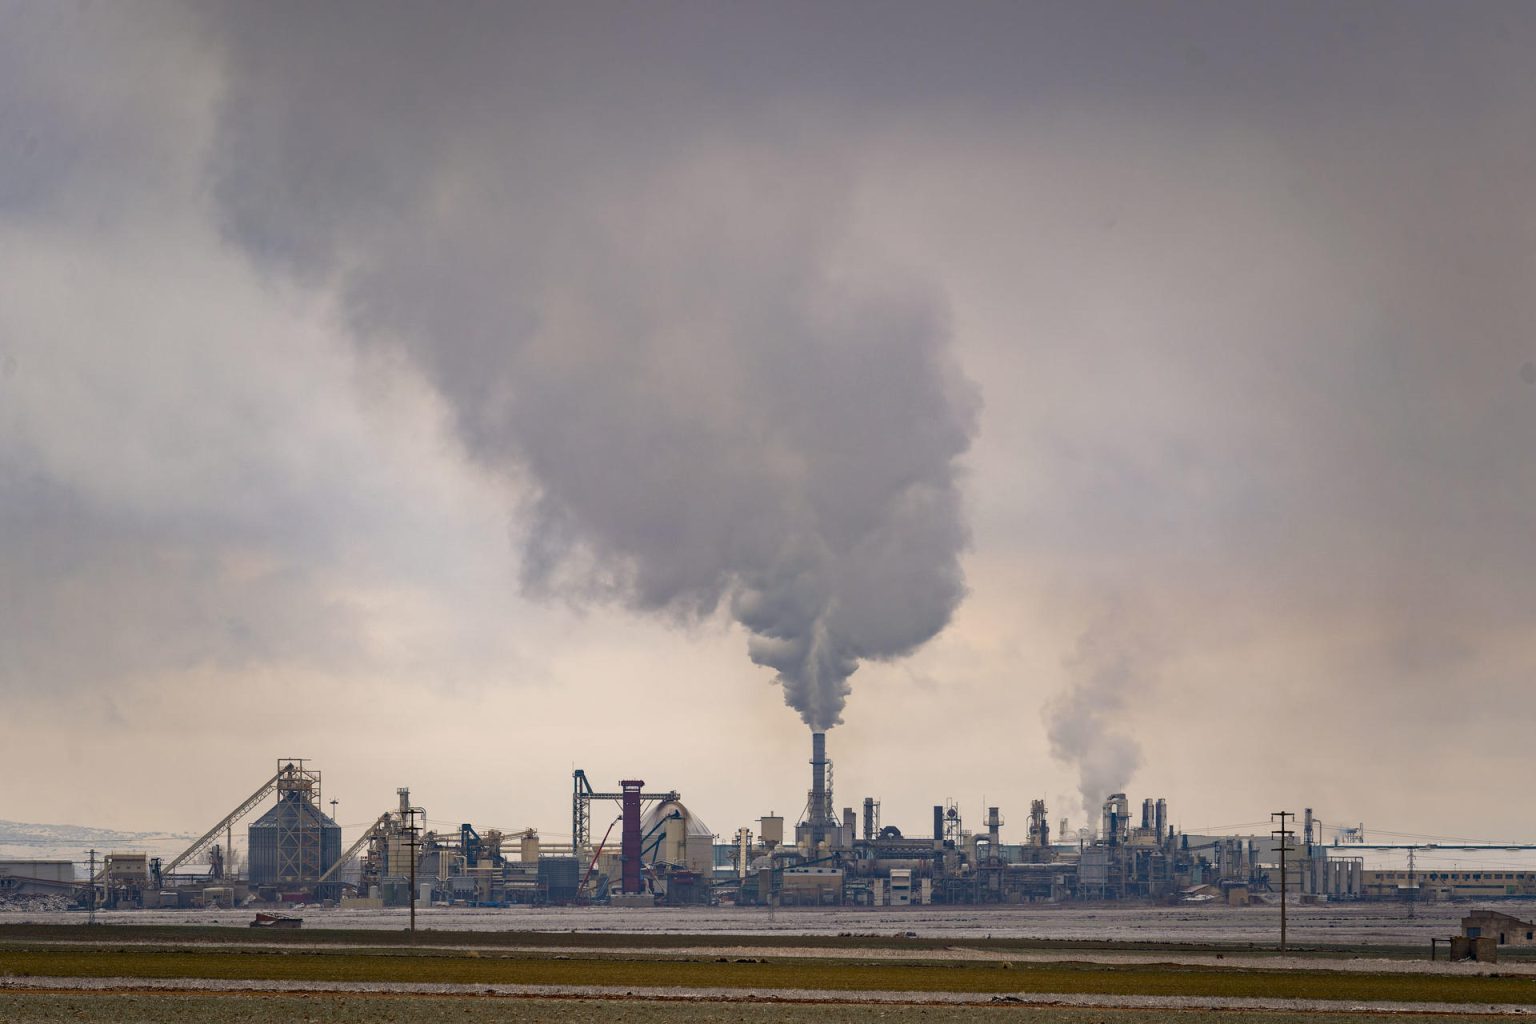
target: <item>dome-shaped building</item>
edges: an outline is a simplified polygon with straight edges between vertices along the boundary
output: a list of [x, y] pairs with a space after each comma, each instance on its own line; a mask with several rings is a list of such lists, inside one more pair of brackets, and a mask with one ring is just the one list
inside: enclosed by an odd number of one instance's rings
[[680, 801], [662, 801], [652, 805], [641, 818], [641, 835], [648, 837], [644, 846], [644, 860], [648, 863], [662, 863], [686, 868], [708, 878], [713, 874], [715, 833]]

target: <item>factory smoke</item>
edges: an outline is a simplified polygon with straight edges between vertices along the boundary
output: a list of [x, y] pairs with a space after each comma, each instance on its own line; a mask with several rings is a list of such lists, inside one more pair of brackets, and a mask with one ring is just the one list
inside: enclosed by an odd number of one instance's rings
[[1044, 715], [1052, 756], [1077, 770], [1081, 802], [1086, 822], [1095, 821], [1105, 797], [1124, 790], [1143, 760], [1140, 742], [1122, 729], [1122, 716], [1131, 698], [1144, 691], [1156, 673], [1160, 655], [1145, 633], [1134, 625], [1121, 604], [1113, 604], [1103, 609], [1082, 633], [1073, 652], [1062, 663], [1069, 683], [1045, 708]]
[[816, 731], [837, 725], [858, 663], [905, 655], [944, 629], [965, 590], [958, 558], [968, 539], [957, 482], [958, 464], [975, 431], [976, 397], [951, 358], [944, 305], [927, 287], [861, 253], [851, 225], [852, 177], [832, 139], [801, 138], [753, 108], [717, 112], [714, 88], [689, 87], [690, 62], [648, 25], [628, 33], [602, 18], [541, 27], [579, 40], [558, 61], [541, 51], [526, 22], [563, 16], [489, 7], [477, 17], [440, 18], [434, 9], [262, 4], [230, 8], [215, 20], [230, 57], [213, 161], [213, 188], [227, 235], [264, 264], [340, 294], [348, 326], [369, 353], [401, 354], [433, 384], [470, 456], [516, 485], [524, 589], [583, 601], [610, 600], [687, 623], [726, 609], [750, 634], [750, 659], [776, 672], [787, 702]]

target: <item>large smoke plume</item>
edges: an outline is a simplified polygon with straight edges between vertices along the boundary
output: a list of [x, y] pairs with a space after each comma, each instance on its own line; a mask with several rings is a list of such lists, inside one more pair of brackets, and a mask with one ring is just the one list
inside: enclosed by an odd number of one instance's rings
[[[229, 236], [263, 261], [338, 291], [355, 334], [369, 346], [401, 351], [436, 385], [471, 456], [523, 485], [522, 581], [531, 591], [620, 601], [639, 610], [694, 620], [725, 606], [750, 633], [750, 658], [776, 672], [787, 700], [814, 730], [837, 724], [859, 661], [901, 657], [943, 629], [965, 590], [958, 557], [966, 542], [956, 469], [974, 431], [975, 395], [951, 362], [942, 303], [921, 286], [859, 254], [850, 225], [853, 180], [837, 143], [781, 109], [759, 109], [746, 82], [729, 98], [686, 45], [687, 20], [615, 9], [599, 17], [519, 6], [458, 8], [272, 4], [235, 6], [215, 21], [230, 54], [212, 183]], [[556, 57], [541, 37], [561, 38]]]

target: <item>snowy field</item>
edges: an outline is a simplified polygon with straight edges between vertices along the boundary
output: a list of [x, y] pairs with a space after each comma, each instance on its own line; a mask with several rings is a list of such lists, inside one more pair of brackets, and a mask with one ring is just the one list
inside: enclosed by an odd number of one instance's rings
[[[845, 908], [776, 910], [736, 908], [652, 909], [579, 908], [417, 909], [417, 929], [477, 931], [598, 932], [666, 934], [835, 935], [842, 933], [886, 935], [911, 931], [922, 937], [1006, 937], [1100, 941], [1275, 944], [1279, 933], [1278, 906], [1118, 907], [1071, 905], [1043, 905], [1030, 907], [865, 909]], [[1459, 932], [1459, 919], [1475, 905], [1442, 903], [1410, 907], [1396, 904], [1341, 904], [1289, 907], [1289, 935], [1291, 944], [1418, 945]], [[106, 924], [136, 924], [248, 926], [252, 911], [101, 911], [97, 919]], [[304, 908], [298, 911], [310, 928], [401, 930], [407, 926], [408, 911]], [[81, 923], [85, 915], [79, 912], [44, 913], [21, 911], [0, 915], [3, 923]], [[1536, 916], [1536, 901], [1502, 901], [1492, 906], [1528, 920]]]

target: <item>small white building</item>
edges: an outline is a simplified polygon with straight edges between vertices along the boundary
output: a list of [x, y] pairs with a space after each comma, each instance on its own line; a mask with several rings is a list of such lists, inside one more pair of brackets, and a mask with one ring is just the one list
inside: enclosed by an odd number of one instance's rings
[[1487, 909], [1478, 909], [1461, 919], [1462, 935], [1468, 938], [1491, 937], [1500, 946], [1536, 946], [1536, 922], [1528, 922], [1509, 914]]

